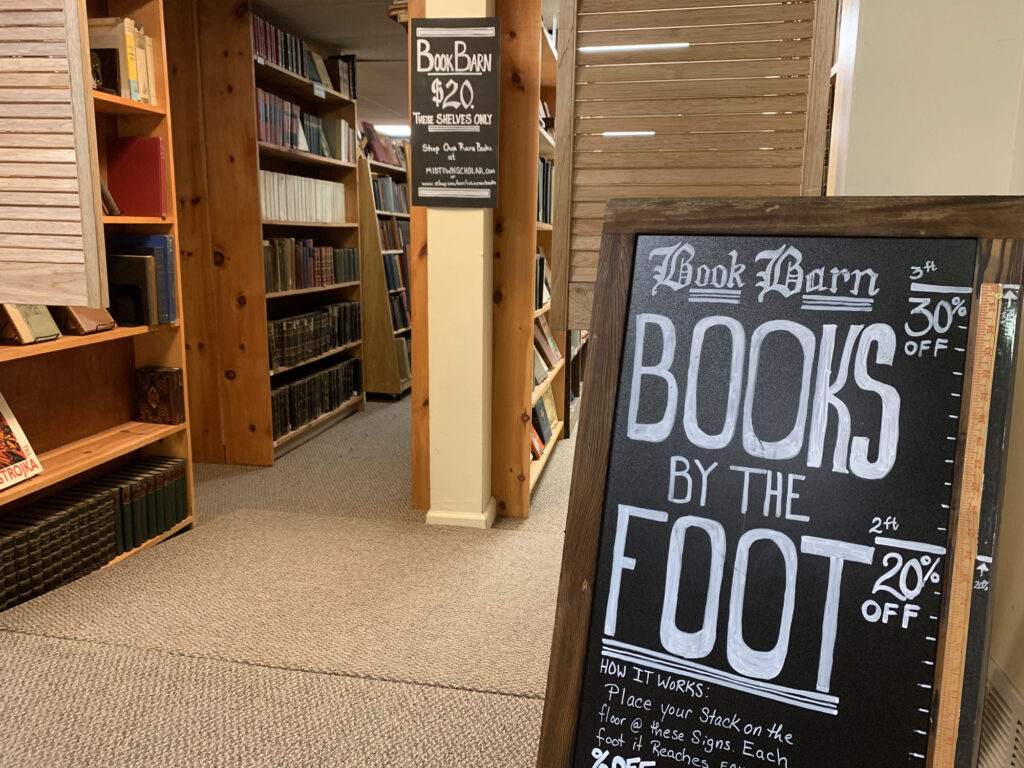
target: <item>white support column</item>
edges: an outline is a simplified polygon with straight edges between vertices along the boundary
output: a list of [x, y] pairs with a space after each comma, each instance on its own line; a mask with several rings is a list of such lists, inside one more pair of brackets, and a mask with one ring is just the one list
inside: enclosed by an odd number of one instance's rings
[[[492, 310], [493, 210], [479, 210], [428, 208], [427, 216], [430, 426], [430, 507], [427, 523], [490, 528], [496, 515], [496, 502], [491, 494]], [[493, 0], [426, 0], [427, 18], [467, 18], [493, 15]]]

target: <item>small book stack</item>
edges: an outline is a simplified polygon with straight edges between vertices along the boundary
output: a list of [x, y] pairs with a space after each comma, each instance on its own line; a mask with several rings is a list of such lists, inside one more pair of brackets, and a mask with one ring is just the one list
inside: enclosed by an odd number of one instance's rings
[[133, 19], [121, 17], [105, 17], [101, 18], [90, 18], [88, 24], [92, 82], [94, 89], [143, 103], [156, 104], [156, 88], [157, 74], [154, 63], [154, 42]]
[[345, 184], [318, 179], [259, 170], [262, 215], [265, 220], [336, 224], [346, 224]]
[[377, 131], [373, 124], [366, 122], [361, 123], [362, 131], [362, 137], [361, 141], [363, 154], [371, 159], [381, 163], [402, 168], [407, 168], [407, 148], [404, 142], [394, 140], [390, 137]]
[[387, 287], [389, 291], [394, 291], [405, 289], [408, 285], [408, 264], [405, 251], [398, 252], [384, 253], [383, 257]]
[[173, 236], [155, 235], [112, 234], [106, 238], [107, 264], [111, 314], [118, 325], [127, 326], [167, 324], [178, 321], [175, 243]]
[[395, 331], [400, 331], [411, 327], [411, 320], [405, 290], [400, 293], [388, 295], [392, 322], [392, 326]]
[[537, 222], [549, 224], [553, 222], [552, 212], [553, 208], [553, 163], [544, 158], [538, 158], [538, 173], [537, 182], [538, 186], [537, 203]]
[[135, 548], [186, 519], [188, 512], [185, 460], [168, 457], [150, 457], [128, 469], [112, 473], [100, 479], [65, 490], [0, 518], [0, 609], [5, 609], [101, 568], [118, 555]]
[[268, 322], [268, 335], [271, 371], [292, 367], [325, 354], [337, 348], [361, 340], [360, 302], [340, 302], [327, 305], [316, 311]]
[[358, 281], [358, 251], [354, 248], [340, 248], [329, 246], [316, 246], [311, 239], [271, 238], [263, 241], [263, 252], [265, 279], [265, 289], [268, 294], [286, 291], [328, 286]]
[[547, 261], [543, 254], [543, 250], [539, 250], [535, 257], [535, 310], [539, 310], [546, 306], [551, 300], [551, 288], [550, 275]]
[[408, 184], [395, 182], [391, 177], [382, 175], [372, 177], [373, 190], [375, 201], [375, 206], [378, 211], [409, 214], [408, 191]]
[[273, 389], [271, 394], [273, 439], [276, 440], [337, 409], [361, 392], [361, 359], [353, 358], [329, 366], [286, 385]]
[[383, 218], [378, 220], [378, 224], [381, 241], [382, 250], [403, 250], [410, 241], [410, 224], [409, 220], [401, 220], [390, 218]]

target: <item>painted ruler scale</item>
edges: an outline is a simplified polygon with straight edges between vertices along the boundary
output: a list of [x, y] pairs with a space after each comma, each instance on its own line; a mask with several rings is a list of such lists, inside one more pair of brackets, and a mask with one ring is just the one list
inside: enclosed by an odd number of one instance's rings
[[1003, 297], [1003, 285], [987, 283], [981, 286], [975, 322], [974, 349], [963, 451], [947, 605], [941, 657], [943, 661], [937, 687], [938, 701], [930, 768], [953, 768], [956, 753], [972, 593], [983, 492], [985, 457], [996, 350]]

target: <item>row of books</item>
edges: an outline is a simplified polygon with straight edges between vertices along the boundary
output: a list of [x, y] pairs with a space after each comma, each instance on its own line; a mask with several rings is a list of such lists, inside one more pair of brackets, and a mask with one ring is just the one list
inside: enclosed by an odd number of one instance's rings
[[562, 355], [549, 326], [546, 317], [542, 315], [534, 321], [534, 349], [533, 380], [535, 386], [543, 382], [548, 376], [551, 370], [562, 359]]
[[106, 238], [107, 261], [110, 307], [110, 313], [118, 325], [151, 325], [175, 323], [178, 319], [178, 311], [175, 242], [173, 235], [112, 234]]
[[388, 295], [390, 312], [391, 316], [393, 329], [397, 331], [403, 329], [411, 328], [411, 317], [407, 297], [407, 292], [403, 290], [402, 292]]
[[252, 33], [254, 55], [301, 76], [334, 89], [349, 99], [356, 99], [356, 59], [354, 55], [338, 55], [325, 58], [311, 48], [300, 38], [284, 31], [262, 18], [253, 16]]
[[553, 223], [553, 163], [544, 158], [538, 158], [537, 199], [537, 221], [548, 224]]
[[398, 336], [395, 339], [396, 355], [398, 364], [399, 380], [404, 382], [411, 378], [411, 341], [403, 336]]
[[408, 266], [406, 252], [398, 252], [384, 253], [383, 257], [386, 281], [388, 290], [398, 290], [408, 287]]
[[400, 220], [392, 218], [380, 218], [378, 222], [382, 250], [400, 251], [405, 249], [410, 241], [410, 222], [406, 219]]
[[344, 345], [361, 339], [361, 308], [359, 302], [338, 302], [326, 305], [315, 311], [270, 321], [268, 323], [269, 360], [271, 370], [294, 366], [324, 354]]
[[539, 459], [543, 453], [545, 447], [551, 440], [558, 421], [557, 411], [552, 387], [545, 391], [543, 397], [532, 407], [531, 430], [531, 455], [533, 460]]
[[362, 388], [361, 363], [360, 358], [350, 358], [287, 384], [273, 389], [271, 395], [273, 440], [277, 440], [326, 414], [339, 408], [347, 401], [359, 394]]
[[362, 133], [361, 141], [363, 154], [372, 160], [389, 165], [407, 168], [408, 147], [406, 143], [395, 139], [385, 134], [378, 132], [373, 124], [368, 122], [361, 123]]
[[538, 249], [538, 251], [535, 255], [535, 295], [534, 310], [540, 310], [551, 301], [551, 288], [549, 266], [542, 249]]
[[325, 119], [304, 111], [300, 105], [257, 87], [258, 138], [262, 141], [286, 148], [300, 150], [324, 157], [355, 163], [357, 141], [354, 127], [343, 119]]
[[101, 18], [90, 18], [88, 22], [91, 76], [94, 89], [135, 101], [152, 104], [156, 104], [156, 84], [159, 76], [155, 69], [153, 40], [134, 19], [122, 17], [105, 17]]
[[265, 278], [265, 289], [268, 294], [277, 292], [328, 286], [359, 281], [358, 249], [352, 248], [325, 246], [316, 246], [311, 239], [279, 238], [263, 239], [263, 255]]
[[346, 224], [345, 184], [318, 179], [259, 170], [262, 215], [265, 220], [339, 224]]
[[119, 554], [132, 550], [184, 520], [188, 514], [187, 484], [184, 460], [170, 457], [150, 457], [129, 468], [63, 491], [18, 510], [5, 513], [0, 520], [0, 609], [5, 609], [55, 588], [103, 567]]
[[379, 175], [372, 178], [373, 191], [376, 210], [400, 213], [409, 213], [409, 203], [408, 184], [396, 182], [389, 176]]

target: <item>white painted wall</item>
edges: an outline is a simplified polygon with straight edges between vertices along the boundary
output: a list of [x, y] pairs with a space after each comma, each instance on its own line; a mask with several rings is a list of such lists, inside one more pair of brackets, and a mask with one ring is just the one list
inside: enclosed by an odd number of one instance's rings
[[[847, 195], [1024, 194], [1024, 0], [845, 0], [840, 34], [836, 101], [831, 152], [830, 193]], [[1024, 357], [1019, 359], [1000, 548], [991, 656], [1024, 694]]]

